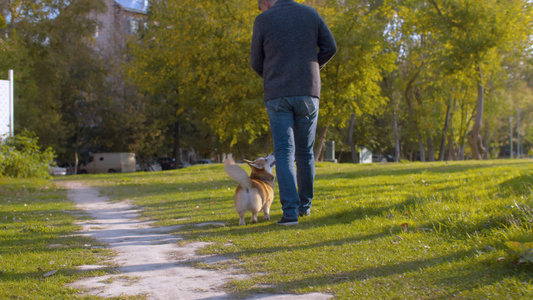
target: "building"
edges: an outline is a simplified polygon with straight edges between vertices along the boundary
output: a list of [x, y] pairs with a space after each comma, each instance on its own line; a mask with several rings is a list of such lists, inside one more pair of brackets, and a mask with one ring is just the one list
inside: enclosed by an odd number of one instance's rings
[[149, 2], [148, 0], [103, 0], [106, 4], [107, 8], [106, 12], [95, 16], [98, 23], [94, 36], [96, 49], [105, 56], [120, 57], [125, 44], [127, 35], [136, 33], [143, 24], [147, 14]]

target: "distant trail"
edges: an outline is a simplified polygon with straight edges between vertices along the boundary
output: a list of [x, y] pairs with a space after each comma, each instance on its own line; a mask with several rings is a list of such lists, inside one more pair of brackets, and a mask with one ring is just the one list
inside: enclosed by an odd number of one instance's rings
[[[248, 276], [232, 274], [232, 270], [205, 270], [192, 267], [191, 262], [214, 263], [228, 259], [220, 256], [202, 256], [195, 252], [209, 243], [189, 243], [182, 247], [176, 243], [184, 238], [169, 233], [180, 226], [162, 227], [151, 227], [152, 222], [140, 221], [138, 211], [127, 201], [112, 203], [109, 198], [99, 195], [98, 190], [85, 186], [78, 182], [61, 182], [68, 190], [68, 198], [76, 204], [78, 208], [85, 211], [93, 220], [78, 223], [83, 228], [80, 234], [92, 237], [107, 244], [107, 248], [116, 251], [117, 255], [111, 262], [118, 265], [119, 274], [114, 274], [83, 279], [72, 284], [72, 286], [84, 290], [86, 294], [96, 295], [102, 297], [113, 297], [139, 295], [144, 295], [149, 299], [207, 299], [212, 300], [233, 299], [232, 295], [225, 292], [222, 286], [230, 280], [242, 280]], [[247, 299], [288, 300], [296, 299], [315, 300], [329, 299], [333, 295], [314, 293], [303, 295], [271, 295], [261, 294]], [[82, 270], [102, 268], [106, 266], [81, 266]]]

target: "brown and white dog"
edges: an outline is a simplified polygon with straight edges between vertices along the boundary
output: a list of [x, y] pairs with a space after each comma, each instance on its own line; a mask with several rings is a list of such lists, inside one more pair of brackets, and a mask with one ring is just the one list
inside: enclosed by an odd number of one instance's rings
[[272, 170], [275, 163], [274, 154], [270, 154], [265, 158], [261, 157], [253, 161], [244, 160], [252, 169], [250, 176], [230, 158], [226, 159], [224, 166], [225, 171], [233, 179], [239, 183], [236, 189], [234, 200], [235, 207], [240, 219], [238, 225], [245, 225], [245, 215], [246, 211], [252, 211], [251, 222], [256, 224], [259, 211], [263, 210], [263, 220], [270, 220], [269, 212], [274, 196], [274, 177]]

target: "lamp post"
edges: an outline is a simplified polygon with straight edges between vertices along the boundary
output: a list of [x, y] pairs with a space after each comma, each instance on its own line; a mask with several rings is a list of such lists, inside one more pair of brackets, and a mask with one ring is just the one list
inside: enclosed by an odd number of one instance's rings
[[514, 117], [510, 116], [510, 159], [514, 158], [513, 157], [513, 141], [512, 124], [513, 118]]
[[521, 110], [519, 108], [517, 111], [517, 128], [516, 132], [517, 136], [517, 158], [519, 158], [521, 157], [521, 153], [520, 136], [520, 114]]

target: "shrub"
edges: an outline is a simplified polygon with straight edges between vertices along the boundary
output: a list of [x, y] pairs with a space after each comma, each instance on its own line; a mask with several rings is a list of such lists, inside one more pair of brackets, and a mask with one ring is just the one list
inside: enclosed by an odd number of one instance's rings
[[49, 171], [49, 167], [56, 155], [51, 147], [42, 152], [38, 144], [38, 139], [33, 132], [25, 131], [20, 134], [0, 141], [0, 177], [29, 178], [51, 178]]

